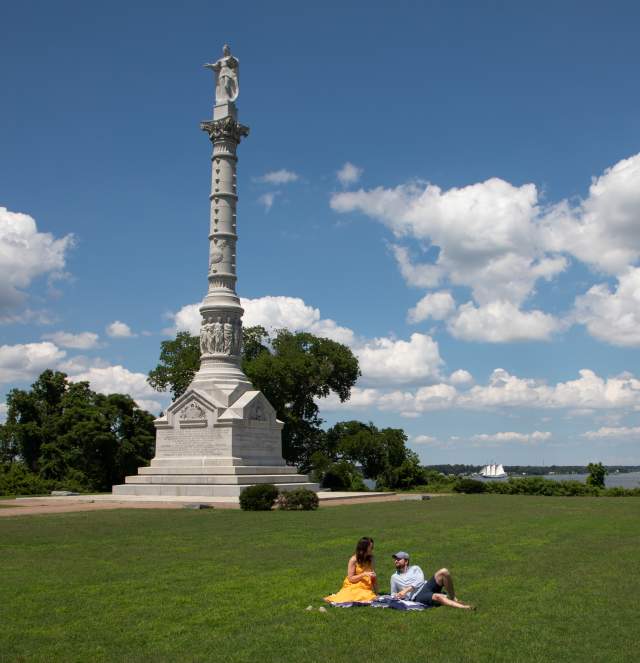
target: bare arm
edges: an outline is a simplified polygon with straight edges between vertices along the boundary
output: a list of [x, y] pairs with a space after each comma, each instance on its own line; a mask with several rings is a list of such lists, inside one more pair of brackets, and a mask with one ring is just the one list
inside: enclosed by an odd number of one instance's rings
[[375, 569], [375, 557], [371, 556], [371, 570], [373, 574], [372, 579], [372, 587], [375, 593], [378, 594], [377, 575]]
[[374, 572], [365, 571], [359, 574], [356, 574], [356, 559], [353, 555], [349, 560], [348, 564], [347, 575], [348, 578], [351, 583], [356, 583], [363, 579], [367, 577], [376, 577]]

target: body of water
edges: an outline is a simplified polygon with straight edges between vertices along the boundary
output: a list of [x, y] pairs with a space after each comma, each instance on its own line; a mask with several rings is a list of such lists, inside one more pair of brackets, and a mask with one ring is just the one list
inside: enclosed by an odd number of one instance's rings
[[[631, 472], [627, 473], [614, 473], [605, 475], [605, 483], [606, 487], [636, 488], [640, 487], [640, 472]], [[577, 480], [585, 483], [588, 474], [555, 474], [553, 475], [544, 475], [546, 479], [561, 481], [564, 480]]]
[[[640, 472], [630, 472], [628, 473], [617, 473], [606, 475], [605, 480], [606, 487], [640, 488]], [[557, 481], [570, 480], [574, 480], [586, 482], [587, 474], [555, 474], [551, 475], [544, 475], [543, 478]], [[370, 479], [364, 479], [365, 485], [371, 490], [375, 490], [376, 482]], [[480, 478], [481, 481], [503, 481], [507, 479], [496, 479]], [[515, 478], [522, 478], [521, 475], [511, 475]]]
[[[606, 475], [605, 480], [606, 487], [640, 488], [640, 472], [630, 472], [628, 473], [614, 473]], [[558, 481], [571, 480], [585, 482], [588, 474], [551, 474], [549, 475], [544, 475], [543, 478]], [[485, 477], [484, 481], [498, 480], [502, 481], [507, 479], [486, 479]], [[511, 475], [515, 478], [522, 478], [522, 475]]]

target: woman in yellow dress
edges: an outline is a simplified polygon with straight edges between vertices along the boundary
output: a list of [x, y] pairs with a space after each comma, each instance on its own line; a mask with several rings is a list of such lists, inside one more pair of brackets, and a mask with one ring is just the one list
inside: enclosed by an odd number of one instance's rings
[[363, 537], [357, 542], [355, 553], [349, 560], [347, 574], [342, 587], [337, 593], [325, 597], [324, 601], [331, 603], [346, 603], [350, 602], [369, 603], [375, 599], [377, 594], [377, 579], [375, 570], [373, 553], [374, 541], [369, 537]]

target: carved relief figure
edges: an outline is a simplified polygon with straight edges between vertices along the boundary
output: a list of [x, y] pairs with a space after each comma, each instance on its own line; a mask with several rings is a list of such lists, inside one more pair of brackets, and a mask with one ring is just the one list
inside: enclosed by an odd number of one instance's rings
[[237, 355], [241, 355], [242, 349], [242, 324], [241, 320], [237, 320], [235, 325], [233, 354]]
[[223, 340], [223, 326], [221, 323], [221, 319], [219, 316], [216, 321], [213, 325], [212, 338], [212, 352], [219, 353], [223, 352], [224, 343]]
[[210, 329], [211, 325], [205, 324], [201, 327], [200, 336], [200, 348], [201, 354], [206, 354], [210, 352], [209, 348], [210, 340]]
[[216, 101], [216, 105], [228, 102], [234, 102], [238, 98], [239, 90], [239, 63], [238, 59], [231, 55], [229, 46], [225, 44], [223, 48], [223, 57], [214, 63], [208, 63], [204, 65], [207, 68], [211, 69], [217, 74], [216, 91], [215, 95]]
[[232, 354], [234, 335], [233, 325], [229, 322], [228, 318], [224, 324], [223, 337], [223, 350], [224, 354], [228, 355]]
[[210, 270], [213, 270], [213, 266], [223, 261], [224, 259], [224, 249], [226, 248], [227, 244], [226, 240], [220, 240], [214, 247], [211, 253], [210, 262]]
[[194, 401], [192, 401], [182, 409], [180, 413], [180, 420], [197, 420], [206, 418], [206, 414], [204, 409]]
[[255, 405], [252, 412], [249, 417], [251, 420], [262, 421], [267, 420], [267, 416], [262, 403], [259, 400]]

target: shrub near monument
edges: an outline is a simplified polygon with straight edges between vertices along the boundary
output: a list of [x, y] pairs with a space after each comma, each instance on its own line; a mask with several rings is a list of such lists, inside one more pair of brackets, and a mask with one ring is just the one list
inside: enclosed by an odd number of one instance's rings
[[278, 489], [272, 484], [257, 484], [245, 488], [241, 493], [239, 499], [240, 506], [242, 510], [253, 511], [271, 511], [279, 493]]

